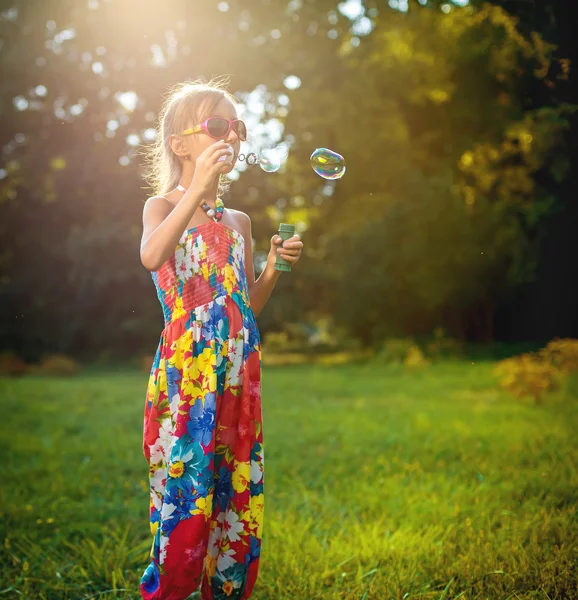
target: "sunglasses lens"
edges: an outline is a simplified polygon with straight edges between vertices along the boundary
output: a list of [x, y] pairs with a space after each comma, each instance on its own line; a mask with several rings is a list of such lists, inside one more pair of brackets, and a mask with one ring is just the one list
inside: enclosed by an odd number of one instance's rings
[[207, 129], [209, 134], [213, 137], [217, 138], [226, 137], [228, 130], [228, 123], [226, 120], [219, 118], [210, 118], [207, 122]]
[[239, 120], [235, 123], [236, 127], [236, 131], [240, 141], [246, 141], [247, 135], [247, 131], [246, 126], [244, 122]]

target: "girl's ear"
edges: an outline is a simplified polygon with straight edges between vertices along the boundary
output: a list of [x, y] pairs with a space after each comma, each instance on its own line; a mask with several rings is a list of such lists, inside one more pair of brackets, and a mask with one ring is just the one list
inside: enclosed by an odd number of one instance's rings
[[188, 154], [188, 151], [184, 142], [181, 136], [173, 134], [171, 134], [169, 139], [169, 143], [172, 150], [178, 157], [182, 158], [186, 158]]

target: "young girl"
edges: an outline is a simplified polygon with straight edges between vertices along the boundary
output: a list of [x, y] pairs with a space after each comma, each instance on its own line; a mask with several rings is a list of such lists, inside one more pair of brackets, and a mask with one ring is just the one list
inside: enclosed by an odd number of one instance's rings
[[261, 395], [261, 337], [255, 319], [265, 305], [280, 274], [273, 267], [278, 254], [293, 264], [299, 260], [303, 245], [297, 234], [282, 244], [279, 235], [273, 235], [265, 269], [255, 281], [252, 257], [251, 219], [243, 212], [223, 207], [221, 177], [231, 171], [247, 133], [245, 125], [237, 116], [234, 99], [219, 82], [180, 84], [167, 97], [160, 116], [160, 133], [151, 152], [150, 178], [158, 195], [148, 198], [143, 211], [143, 233], [140, 252], [143, 265], [151, 272], [164, 315], [165, 324], [151, 369], [144, 412], [143, 451], [149, 465], [150, 491], [151, 561], [141, 578], [140, 589], [144, 600], [183, 600], [199, 588], [204, 600], [249, 599], [257, 578], [262, 536], [264, 501], [264, 458]]

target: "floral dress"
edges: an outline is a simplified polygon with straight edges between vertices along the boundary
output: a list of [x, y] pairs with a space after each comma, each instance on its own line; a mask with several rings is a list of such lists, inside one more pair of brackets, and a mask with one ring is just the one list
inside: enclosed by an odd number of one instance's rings
[[147, 387], [144, 411], [143, 451], [149, 466], [150, 496], [150, 525], [153, 538], [149, 564], [139, 582], [143, 600], [183, 600], [199, 588], [204, 600], [249, 599], [257, 578], [261, 545], [264, 507], [264, 458], [261, 399], [261, 339], [249, 298], [245, 266], [245, 241], [242, 234], [219, 221], [212, 220], [184, 231], [173, 254], [152, 276], [163, 311], [165, 324], [153, 362]]

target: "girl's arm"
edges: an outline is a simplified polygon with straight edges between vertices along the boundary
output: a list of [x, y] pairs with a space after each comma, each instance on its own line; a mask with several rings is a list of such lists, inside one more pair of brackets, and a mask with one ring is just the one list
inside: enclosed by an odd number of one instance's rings
[[[252, 251], [252, 238], [250, 217], [244, 213], [241, 213], [244, 222], [245, 252], [245, 259], [250, 301], [253, 312], [257, 316], [266, 304], [279, 277], [282, 272], [274, 269], [274, 265], [279, 254], [286, 260], [294, 264], [299, 260], [303, 244], [300, 240], [298, 235], [292, 237], [282, 245], [283, 239], [275, 234], [271, 239], [271, 246], [265, 267], [259, 278], [255, 281]], [[278, 248], [283, 248], [283, 252], [277, 252]]]
[[148, 199], [143, 210], [143, 232], [140, 249], [141, 263], [150, 271], [157, 271], [173, 253], [177, 244], [187, 225], [204, 198], [216, 183], [220, 174], [224, 168], [228, 168], [228, 163], [219, 161], [220, 157], [229, 153], [227, 142], [219, 141], [205, 149], [195, 161], [195, 168], [192, 180], [187, 190], [174, 208], [168, 200], [163, 197], [155, 196]]
[[143, 231], [140, 249], [140, 256], [143, 266], [150, 271], [157, 271], [174, 251], [176, 245], [187, 225], [202, 199], [200, 194], [189, 188], [175, 208], [166, 198], [159, 196], [150, 197], [146, 202], [143, 211]]

